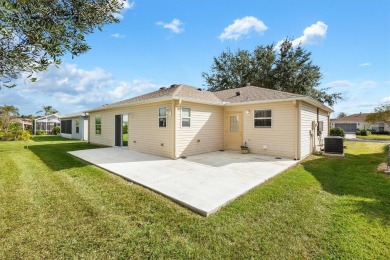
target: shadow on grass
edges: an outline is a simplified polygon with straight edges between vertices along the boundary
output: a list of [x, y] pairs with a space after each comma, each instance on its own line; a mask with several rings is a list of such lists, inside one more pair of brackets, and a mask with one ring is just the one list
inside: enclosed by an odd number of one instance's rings
[[80, 142], [69, 142], [69, 143], [37, 145], [30, 146], [29, 149], [31, 151], [36, 155], [50, 168], [54, 171], [60, 171], [60, 170], [73, 168], [82, 167], [90, 164], [69, 154], [68, 151], [82, 150], [89, 149], [101, 148], [100, 146], [92, 145], [86, 143]]
[[346, 158], [321, 158], [307, 161], [302, 164], [306, 170], [310, 172], [321, 184], [325, 191], [338, 196], [355, 196], [352, 200], [360, 212], [365, 214], [368, 218], [373, 219], [380, 218], [386, 224], [390, 224], [390, 177], [382, 173], [377, 173], [377, 166], [386, 160], [388, 148], [385, 148], [383, 153], [364, 154], [358, 155], [347, 154]]
[[75, 141], [75, 140], [64, 138], [60, 136], [52, 135], [44, 135], [40, 136], [34, 136], [32, 137], [32, 141], [37, 142], [48, 142], [63, 141], [61, 142], [68, 141]]

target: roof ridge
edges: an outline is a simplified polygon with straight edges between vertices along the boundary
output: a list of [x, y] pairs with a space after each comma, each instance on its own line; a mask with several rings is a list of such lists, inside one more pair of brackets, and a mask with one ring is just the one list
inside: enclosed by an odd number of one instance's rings
[[171, 96], [174, 97], [179, 91], [180, 90], [182, 89], [183, 85], [184, 84], [179, 84], [175, 86], [175, 90], [173, 92]]

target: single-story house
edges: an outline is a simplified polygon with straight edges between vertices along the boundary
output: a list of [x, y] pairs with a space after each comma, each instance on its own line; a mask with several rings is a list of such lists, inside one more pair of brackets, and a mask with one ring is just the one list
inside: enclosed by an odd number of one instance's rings
[[61, 126], [61, 130], [60, 135], [65, 138], [83, 140], [88, 140], [88, 115], [85, 113], [77, 113], [75, 114], [71, 114], [63, 116], [60, 117]]
[[15, 118], [10, 121], [13, 123], [21, 124], [23, 130], [28, 130], [26, 131], [32, 130], [33, 126], [33, 123], [31, 119], [25, 118]]
[[382, 123], [370, 124], [365, 121], [368, 114], [369, 113], [356, 113], [358, 114], [354, 114], [336, 119], [331, 119], [331, 128], [342, 128], [347, 133], [354, 133], [358, 130], [369, 130], [375, 132], [380, 132], [389, 131], [389, 126], [386, 125], [388, 124]]
[[137, 151], [176, 159], [185, 156], [222, 150], [240, 150], [242, 145], [247, 145], [252, 153], [301, 159], [321, 149], [324, 137], [328, 136], [329, 130], [329, 117], [332, 109], [309, 97], [300, 95], [251, 86], [215, 92], [211, 92], [185, 85], [175, 85], [166, 88], [162, 87], [157, 91], [118, 102], [95, 108], [88, 111], [90, 118], [88, 139], [91, 143], [122, 147]]
[[38, 131], [42, 130], [46, 133], [44, 134], [52, 134], [53, 127], [60, 126], [60, 120], [61, 115], [57, 114], [50, 114], [52, 115], [47, 115], [42, 117], [36, 118], [34, 121], [34, 134], [36, 135]]

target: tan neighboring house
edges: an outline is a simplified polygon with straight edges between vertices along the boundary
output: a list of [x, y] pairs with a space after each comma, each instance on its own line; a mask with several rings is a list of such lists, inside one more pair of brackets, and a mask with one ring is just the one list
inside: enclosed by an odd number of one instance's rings
[[173, 85], [154, 92], [96, 108], [88, 111], [90, 118], [88, 139], [91, 143], [122, 147], [137, 151], [176, 159], [185, 156], [222, 150], [240, 150], [242, 145], [246, 144], [252, 153], [301, 159], [321, 149], [324, 137], [328, 136], [329, 130], [329, 117], [331, 109], [319, 102], [306, 96], [283, 92], [251, 86], [215, 92], [211, 92], [185, 85]]
[[384, 123], [380, 123], [372, 124], [365, 122], [366, 118], [369, 113], [357, 113], [359, 114], [354, 114], [336, 119], [331, 119], [331, 128], [342, 128], [347, 133], [354, 133], [358, 130], [369, 130], [375, 132], [380, 132], [389, 131], [389, 127]]
[[22, 125], [22, 129], [25, 130], [32, 130], [33, 126], [33, 123], [31, 119], [25, 118], [15, 118], [10, 121], [13, 123], [17, 123]]

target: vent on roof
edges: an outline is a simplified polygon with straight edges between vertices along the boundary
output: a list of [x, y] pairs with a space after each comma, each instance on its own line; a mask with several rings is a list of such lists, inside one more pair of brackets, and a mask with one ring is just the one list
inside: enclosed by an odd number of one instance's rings
[[197, 88], [198, 91], [202, 91], [202, 88]]
[[236, 96], [240, 96], [241, 93], [239, 92], [241, 91], [237, 91], [236, 94]]
[[247, 84], [246, 82], [246, 86], [251, 86], [251, 83], [248, 82]]
[[178, 84], [173, 84], [169, 87], [172, 88], [179, 86]]
[[166, 87], [160, 87], [160, 90], [162, 90], [166, 89]]

